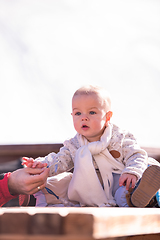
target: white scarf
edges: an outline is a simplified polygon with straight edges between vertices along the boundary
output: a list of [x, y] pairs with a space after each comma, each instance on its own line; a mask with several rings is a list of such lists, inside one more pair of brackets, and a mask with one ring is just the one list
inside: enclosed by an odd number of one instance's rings
[[[113, 179], [112, 172], [120, 173], [124, 169], [124, 165], [113, 158], [113, 157], [109, 152], [107, 148], [110, 142], [112, 134], [112, 125], [108, 124], [110, 125], [105, 129], [104, 133], [99, 141], [93, 142], [88, 142], [86, 138], [79, 134], [77, 134], [77, 138], [81, 147], [77, 150], [75, 158], [73, 175], [68, 189], [68, 196], [70, 200], [78, 201], [81, 205], [94, 206], [115, 206], [116, 204], [114, 199], [112, 195]], [[102, 177], [104, 188], [104, 190], [102, 186], [97, 175], [94, 167], [93, 162], [92, 156], [93, 156], [97, 164]], [[116, 169], [116, 171], [113, 170]]]

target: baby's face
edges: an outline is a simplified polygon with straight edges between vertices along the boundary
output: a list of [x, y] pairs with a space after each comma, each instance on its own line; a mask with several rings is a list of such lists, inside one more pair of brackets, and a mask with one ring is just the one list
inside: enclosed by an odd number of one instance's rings
[[86, 137], [89, 142], [98, 141], [102, 135], [106, 126], [106, 112], [102, 103], [101, 99], [95, 94], [90, 94], [88, 95], [77, 95], [73, 97], [72, 104], [72, 114], [74, 126], [75, 130], [80, 134]]

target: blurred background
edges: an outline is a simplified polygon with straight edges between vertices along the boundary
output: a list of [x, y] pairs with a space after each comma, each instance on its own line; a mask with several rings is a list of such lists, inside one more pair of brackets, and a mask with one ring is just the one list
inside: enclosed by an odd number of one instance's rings
[[132, 1], [124, 0], [84, 0], [12, 0], [0, 0], [0, 114], [0, 144], [61, 143], [76, 134], [73, 127], [71, 113], [71, 99], [75, 90], [85, 84], [93, 84], [105, 87], [111, 93], [113, 116], [112, 122], [123, 128], [131, 131], [137, 138], [141, 146], [160, 147], [160, 115], [159, 111], [160, 97], [160, 0], [136, 0]]

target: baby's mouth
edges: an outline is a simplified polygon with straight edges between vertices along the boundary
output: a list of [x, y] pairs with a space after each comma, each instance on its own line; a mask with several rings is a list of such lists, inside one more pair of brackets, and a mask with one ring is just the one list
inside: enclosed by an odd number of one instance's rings
[[82, 129], [87, 129], [90, 128], [86, 125], [82, 125]]

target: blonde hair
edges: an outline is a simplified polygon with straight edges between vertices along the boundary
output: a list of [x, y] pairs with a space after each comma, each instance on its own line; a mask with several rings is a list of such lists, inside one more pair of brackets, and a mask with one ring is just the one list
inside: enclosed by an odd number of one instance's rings
[[75, 96], [80, 95], [89, 95], [94, 94], [98, 96], [101, 101], [102, 99], [102, 104], [104, 107], [106, 111], [110, 111], [111, 109], [111, 102], [109, 94], [104, 88], [97, 86], [89, 85], [81, 87], [77, 90], [76, 91], [74, 94], [72, 100]]

